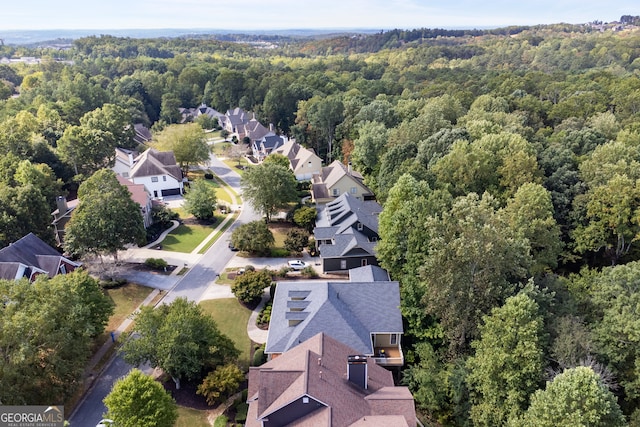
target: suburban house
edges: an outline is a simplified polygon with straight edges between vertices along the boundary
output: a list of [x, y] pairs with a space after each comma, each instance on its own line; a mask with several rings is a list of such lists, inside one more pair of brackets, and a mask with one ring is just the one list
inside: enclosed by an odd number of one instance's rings
[[181, 123], [187, 123], [193, 121], [202, 115], [206, 115], [210, 118], [217, 118], [220, 125], [221, 118], [223, 114], [212, 108], [203, 103], [199, 107], [193, 108], [178, 108], [181, 115]]
[[220, 117], [219, 122], [220, 126], [225, 130], [233, 134], [238, 134], [238, 138], [241, 139], [244, 137], [244, 133], [240, 137], [240, 133], [244, 131], [244, 125], [248, 123], [250, 119], [248, 114], [242, 109], [237, 107], [232, 110], [228, 110], [225, 114]]
[[145, 144], [152, 140], [152, 135], [150, 131], [147, 127], [140, 123], [134, 125], [134, 132], [135, 130], [134, 140], [138, 145]]
[[413, 397], [407, 387], [394, 385], [392, 373], [375, 363], [372, 359], [358, 353], [358, 349], [346, 345], [325, 333], [318, 333], [288, 351], [260, 366], [250, 368], [248, 379], [248, 409], [246, 427], [273, 427], [288, 426], [309, 427], [326, 426], [339, 427], [376, 426], [415, 427], [417, 423]]
[[270, 134], [258, 140], [254, 140], [251, 145], [252, 149], [253, 155], [258, 161], [264, 160], [267, 156], [278, 149], [284, 145], [286, 138], [282, 136], [273, 134]]
[[254, 117], [248, 123], [244, 125], [242, 131], [240, 132], [244, 137], [248, 137], [252, 143], [253, 142], [262, 140], [268, 136], [276, 136], [272, 126], [269, 128], [267, 128], [263, 125]]
[[132, 200], [140, 205], [140, 211], [143, 219], [144, 227], [147, 228], [153, 224], [152, 215], [152, 199], [150, 195], [143, 184], [136, 184], [116, 174], [116, 176], [120, 184], [127, 187], [131, 195]]
[[282, 154], [288, 158], [290, 163], [290, 167], [296, 177], [298, 181], [311, 180], [314, 174], [319, 174], [322, 169], [322, 159], [316, 155], [312, 149], [307, 149], [299, 144], [293, 139], [289, 139], [281, 146], [275, 149], [274, 152]]
[[117, 175], [128, 179], [131, 170], [135, 164], [135, 160], [139, 155], [138, 151], [122, 148], [116, 148], [115, 151], [116, 152], [114, 165], [112, 169]]
[[[132, 200], [139, 204], [144, 226], [146, 228], [152, 225], [153, 221], [152, 214], [153, 200], [143, 184], [135, 184], [120, 175], [116, 176], [120, 184], [127, 187], [131, 195]], [[63, 245], [66, 225], [69, 221], [74, 211], [78, 205], [79, 199], [69, 201], [63, 196], [58, 196], [56, 200], [57, 208], [52, 214], [53, 218], [52, 225], [54, 229], [56, 241], [59, 247]]]
[[61, 255], [57, 250], [50, 246], [32, 233], [30, 233], [17, 241], [0, 250], [0, 279], [17, 280], [25, 278], [33, 282], [38, 275], [43, 274], [53, 277], [59, 274], [64, 274], [69, 273], [82, 265], [69, 259]]
[[73, 210], [77, 207], [79, 200], [75, 199], [68, 202], [64, 196], [58, 196], [56, 200], [57, 208], [56, 210], [52, 212], [53, 219], [52, 224], [54, 230], [56, 241], [58, 246], [62, 246], [64, 240], [65, 228], [71, 217]]
[[356, 353], [369, 357], [381, 366], [398, 367], [405, 363], [401, 343], [403, 328], [400, 306], [399, 283], [380, 276], [375, 277], [382, 280], [369, 280], [378, 274], [369, 272], [375, 267], [369, 266], [363, 268], [364, 272], [355, 272], [348, 281], [311, 281], [279, 282], [275, 292], [265, 352], [272, 360], [317, 334], [323, 332], [354, 349]]
[[143, 184], [148, 192], [153, 198], [157, 198], [183, 194], [183, 177], [182, 170], [176, 162], [175, 156], [172, 151], [162, 152], [151, 148], [134, 158], [134, 152], [118, 148], [116, 151], [116, 162], [112, 169], [118, 175], [129, 180], [135, 184]]
[[322, 167], [319, 173], [313, 174], [311, 191], [312, 201], [318, 204], [323, 204], [328, 202], [345, 193], [348, 193], [355, 198], [363, 200], [373, 200], [375, 197], [371, 190], [364, 185], [362, 175], [352, 169], [351, 164], [347, 166], [337, 160], [325, 167]]
[[373, 200], [361, 200], [354, 197], [349, 193], [344, 193], [336, 199], [326, 204], [323, 208], [319, 209], [314, 230], [314, 238], [320, 255], [323, 272], [333, 272], [344, 271], [361, 266], [378, 264], [375, 252], [375, 247], [379, 238], [378, 229], [379, 214], [382, 210], [382, 206]]

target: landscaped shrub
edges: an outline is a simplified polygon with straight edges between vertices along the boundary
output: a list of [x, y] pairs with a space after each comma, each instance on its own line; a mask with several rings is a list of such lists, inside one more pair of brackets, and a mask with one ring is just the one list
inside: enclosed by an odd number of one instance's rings
[[208, 172], [204, 174], [204, 178], [208, 180], [212, 180], [213, 178], [213, 174]]
[[318, 274], [314, 268], [310, 266], [305, 266], [301, 271], [301, 275], [302, 275], [308, 278], [313, 278], [318, 277]]
[[118, 288], [127, 284], [127, 280], [125, 279], [117, 278], [119, 279], [104, 280], [100, 282], [100, 284], [101, 288], [106, 289], [114, 289]]
[[197, 393], [205, 397], [207, 404], [211, 406], [222, 401], [235, 392], [238, 388], [240, 384], [244, 379], [244, 374], [240, 368], [234, 364], [229, 364], [222, 366], [218, 366], [214, 371], [210, 372], [201, 384], [197, 387]]
[[224, 415], [219, 415], [221, 416], [218, 416], [214, 422], [214, 423], [213, 427], [226, 427], [228, 423], [228, 417]]
[[235, 422], [238, 423], [243, 423], [246, 421], [248, 409], [248, 405], [243, 401], [240, 402], [240, 403], [236, 405], [235, 410], [236, 408]]
[[258, 271], [245, 270], [245, 273], [236, 277], [230, 289], [240, 302], [246, 303], [250, 303], [261, 298], [265, 288], [269, 287], [272, 281], [271, 273], [267, 269]]
[[265, 324], [270, 322], [270, 318], [272, 309], [272, 301], [269, 301], [263, 308], [257, 317], [256, 322], [256, 324]]
[[148, 267], [157, 270], [164, 270], [168, 266], [167, 262], [163, 259], [159, 258], [149, 258], [145, 260], [144, 264]]
[[255, 350], [252, 363], [252, 366], [260, 366], [266, 362], [266, 356], [264, 352], [264, 345], [259, 347], [259, 348]]

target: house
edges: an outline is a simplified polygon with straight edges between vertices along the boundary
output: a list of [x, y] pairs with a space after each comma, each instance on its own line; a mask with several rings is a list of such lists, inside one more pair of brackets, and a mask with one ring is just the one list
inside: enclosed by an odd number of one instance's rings
[[319, 174], [322, 169], [322, 159], [316, 155], [314, 151], [306, 148], [297, 143], [294, 139], [289, 139], [281, 146], [275, 149], [274, 152], [285, 155], [289, 160], [291, 169], [296, 177], [298, 181], [311, 180], [314, 174]]
[[175, 157], [172, 151], [163, 152], [150, 148], [134, 159], [134, 163], [128, 173], [128, 177], [121, 174], [119, 175], [127, 178], [132, 182], [136, 184], [143, 184], [148, 192], [155, 198], [177, 195], [183, 194], [183, 176], [181, 168], [177, 165]]
[[127, 187], [131, 195], [132, 200], [140, 205], [140, 210], [143, 220], [144, 227], [147, 228], [152, 225], [153, 221], [152, 216], [152, 199], [150, 195], [143, 184], [136, 184], [121, 176], [117, 175], [116, 176], [120, 184]]
[[152, 135], [150, 131], [147, 127], [140, 123], [134, 125], [134, 129], [135, 133], [134, 136], [134, 140], [138, 145], [145, 144], [152, 140]]
[[[275, 292], [265, 352], [272, 360], [317, 334], [323, 332], [354, 349], [356, 353], [370, 357], [380, 365], [390, 367], [401, 366], [405, 363], [401, 343], [403, 328], [400, 306], [399, 283], [394, 281], [384, 280], [359, 281], [366, 277], [366, 273], [357, 273], [348, 281], [311, 281], [279, 282]], [[367, 270], [375, 267], [369, 266], [362, 269]]]
[[238, 134], [238, 138], [241, 139], [245, 136], [244, 133], [244, 125], [248, 123], [250, 119], [249, 114], [242, 109], [238, 107], [232, 110], [228, 110], [225, 114], [220, 117], [219, 122], [220, 126], [225, 130], [233, 134]]
[[61, 255], [57, 250], [50, 246], [32, 233], [30, 233], [17, 241], [0, 250], [0, 279], [17, 280], [25, 278], [33, 282], [37, 276], [41, 274], [46, 274], [51, 278], [59, 274], [64, 274], [69, 273], [82, 265]]
[[208, 117], [218, 119], [218, 123], [220, 124], [220, 120], [223, 115], [219, 112], [203, 103], [201, 105], [195, 108], [178, 108], [181, 115], [181, 123], [187, 123], [193, 121], [202, 115], [207, 115]]
[[372, 359], [358, 353], [357, 349], [346, 345], [325, 333], [318, 333], [290, 350], [260, 366], [250, 368], [248, 380], [248, 409], [246, 427], [270, 427], [289, 426], [306, 427], [328, 426], [337, 427], [376, 426], [415, 427], [417, 423], [413, 397], [407, 387], [394, 385], [392, 373], [375, 363]]
[[64, 240], [65, 228], [71, 217], [73, 210], [77, 207], [79, 200], [75, 199], [68, 202], [64, 196], [58, 196], [56, 200], [57, 208], [56, 210], [52, 212], [53, 219], [52, 224], [54, 230], [56, 241], [58, 246], [62, 246]]
[[275, 132], [272, 125], [268, 129], [260, 123], [254, 116], [249, 122], [244, 125], [242, 131], [238, 133], [243, 134], [243, 137], [248, 137], [252, 143], [253, 142], [262, 140], [268, 136], [275, 136]]
[[259, 140], [254, 140], [251, 145], [252, 149], [253, 155], [258, 161], [262, 161], [270, 154], [278, 149], [284, 145], [286, 138], [282, 136], [273, 134], [268, 134], [270, 135], [265, 136]]
[[116, 148], [115, 151], [116, 152], [114, 165], [112, 169], [117, 175], [128, 179], [131, 170], [135, 164], [135, 160], [139, 155], [138, 151], [122, 148]]
[[319, 209], [314, 230], [314, 237], [321, 259], [323, 272], [347, 271], [356, 267], [378, 264], [375, 252], [375, 247], [379, 238], [378, 229], [379, 214], [382, 210], [382, 206], [373, 200], [361, 200], [354, 197], [349, 193], [344, 193], [336, 199], [326, 204], [323, 209]]
[[373, 200], [375, 197], [370, 189], [364, 185], [362, 175], [352, 169], [351, 164], [346, 166], [337, 160], [325, 167], [322, 167], [319, 173], [313, 174], [311, 191], [312, 201], [318, 204], [326, 203], [338, 197], [342, 194], [347, 193], [358, 199], [365, 200]]

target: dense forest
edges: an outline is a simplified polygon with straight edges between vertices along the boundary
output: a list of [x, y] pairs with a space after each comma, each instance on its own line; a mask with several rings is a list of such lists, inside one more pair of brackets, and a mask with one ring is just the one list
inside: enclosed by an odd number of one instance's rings
[[[559, 25], [466, 31], [426, 29], [316, 38], [273, 37], [265, 44], [235, 36], [222, 41], [211, 37], [140, 39], [99, 36], [77, 39], [68, 51], [0, 45], [0, 57], [40, 57], [39, 64], [0, 63], [0, 245], [7, 245], [30, 231], [51, 242], [50, 214], [61, 191], [70, 191], [110, 161], [114, 146], [133, 143], [127, 125], [141, 122], [156, 132], [181, 120], [178, 107], [195, 107], [204, 103], [222, 112], [235, 107], [255, 112], [259, 120], [315, 149], [321, 156], [353, 163], [385, 208], [380, 216], [379, 261], [401, 285], [407, 363], [401, 380], [412, 389], [421, 418], [428, 424], [465, 426], [532, 425], [640, 425], [640, 30], [633, 27], [639, 17], [624, 17], [619, 27]], [[579, 396], [589, 414], [572, 414], [571, 400]]]

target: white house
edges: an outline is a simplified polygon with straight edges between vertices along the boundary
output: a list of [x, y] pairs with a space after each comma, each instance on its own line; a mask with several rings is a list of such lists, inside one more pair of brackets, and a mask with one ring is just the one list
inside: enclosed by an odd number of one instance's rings
[[181, 168], [177, 164], [173, 152], [162, 152], [151, 148], [134, 158], [132, 154], [120, 149], [116, 149], [116, 163], [113, 169], [118, 175], [129, 180], [135, 184], [143, 184], [150, 195], [154, 198], [183, 194], [183, 176]]

